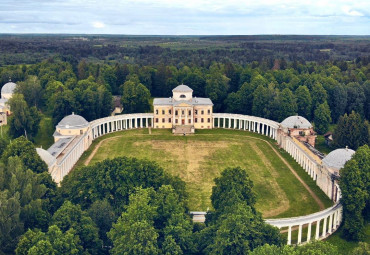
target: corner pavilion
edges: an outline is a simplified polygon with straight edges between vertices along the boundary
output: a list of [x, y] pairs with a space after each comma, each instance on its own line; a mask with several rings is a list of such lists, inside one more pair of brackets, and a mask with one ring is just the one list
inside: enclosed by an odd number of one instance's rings
[[201, 98], [193, 97], [193, 90], [189, 87], [182, 84], [173, 89], [173, 97], [165, 98], [155, 98], [153, 102], [154, 108], [154, 128], [172, 128], [174, 133], [194, 133], [195, 129], [213, 129], [213, 120], [212, 116], [213, 112], [213, 102], [208, 98]]

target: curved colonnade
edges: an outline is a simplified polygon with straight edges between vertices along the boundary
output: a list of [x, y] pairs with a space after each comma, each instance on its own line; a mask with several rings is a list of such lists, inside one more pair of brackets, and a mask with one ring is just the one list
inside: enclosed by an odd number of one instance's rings
[[[306, 171], [317, 183], [320, 187], [318, 180], [319, 165], [321, 164], [321, 159], [312, 155], [307, 151], [300, 147], [291, 137], [285, 136], [280, 132], [281, 128], [279, 123], [274, 121], [253, 116], [235, 114], [219, 113], [213, 113], [213, 127], [231, 129], [250, 131], [265, 135], [277, 141], [281, 147], [289, 153]], [[91, 145], [92, 140], [109, 133], [129, 129], [153, 127], [154, 119], [153, 113], [140, 113], [138, 114], [129, 114], [119, 115], [98, 119], [90, 122], [90, 130], [86, 133], [80, 136], [68, 153], [58, 165], [60, 165], [60, 181], [70, 171], [86, 149]], [[335, 205], [325, 210], [309, 215], [297, 217], [276, 219], [266, 219], [266, 222], [280, 229], [287, 228], [288, 234], [287, 244], [292, 244], [292, 231], [298, 227], [298, 236], [296, 244], [301, 244], [311, 240], [311, 229], [314, 224], [316, 226], [314, 239], [318, 240], [325, 238], [334, 232], [339, 226], [342, 220], [342, 204], [336, 203]], [[204, 217], [205, 212], [190, 212], [194, 218]], [[306, 241], [302, 242], [302, 229], [307, 226], [307, 237]], [[322, 221], [322, 229], [320, 232], [320, 224]], [[331, 198], [327, 191], [323, 191]]]

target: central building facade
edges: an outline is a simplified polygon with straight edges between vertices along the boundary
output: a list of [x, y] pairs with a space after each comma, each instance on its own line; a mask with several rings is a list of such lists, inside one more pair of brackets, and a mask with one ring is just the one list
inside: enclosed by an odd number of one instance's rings
[[193, 90], [189, 87], [182, 84], [173, 89], [173, 97], [165, 98], [155, 98], [153, 102], [154, 110], [154, 119], [153, 128], [172, 128], [174, 133], [193, 133], [195, 129], [209, 129], [213, 128], [213, 121], [212, 117], [213, 111], [213, 102], [208, 98], [201, 98], [193, 97]]

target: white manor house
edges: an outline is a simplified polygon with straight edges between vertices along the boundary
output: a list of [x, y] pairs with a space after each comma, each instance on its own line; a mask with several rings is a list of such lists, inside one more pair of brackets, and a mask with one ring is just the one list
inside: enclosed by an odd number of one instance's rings
[[180, 85], [173, 90], [173, 97], [153, 99], [154, 113], [125, 114], [107, 117], [88, 122], [83, 117], [73, 113], [62, 119], [55, 128], [54, 139], [55, 143], [48, 149], [37, 148], [37, 153], [47, 163], [51, 176], [56, 183], [60, 183], [63, 179], [72, 169], [81, 156], [89, 147], [94, 139], [109, 133], [123, 130], [139, 128], [167, 128], [178, 134], [194, 133], [196, 129], [204, 129], [221, 128], [241, 130], [258, 133], [269, 137], [277, 142], [279, 146], [290, 154], [302, 167], [330, 199], [336, 202], [334, 206], [318, 213], [293, 218], [266, 220], [266, 222], [279, 228], [288, 227], [288, 244], [291, 244], [291, 235], [293, 226], [298, 226], [298, 244], [302, 243], [302, 226], [308, 226], [307, 242], [311, 237], [311, 225], [315, 223], [318, 227], [322, 221], [322, 229], [316, 228], [315, 240], [325, 238], [339, 227], [342, 215], [342, 207], [339, 202], [340, 192], [338, 181], [340, 170], [344, 165], [354, 154], [353, 150], [346, 148], [335, 150], [325, 156], [314, 148], [316, 137], [311, 124], [308, 120], [300, 116], [290, 116], [280, 123], [259, 117], [245, 115], [222, 113], [213, 113], [213, 104], [209, 98], [197, 98], [192, 95], [193, 90], [185, 85]]

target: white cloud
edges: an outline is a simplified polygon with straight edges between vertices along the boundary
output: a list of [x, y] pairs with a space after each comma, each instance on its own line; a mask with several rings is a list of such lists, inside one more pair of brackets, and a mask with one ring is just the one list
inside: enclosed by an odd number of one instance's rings
[[364, 14], [355, 10], [351, 9], [351, 7], [349, 6], [343, 6], [342, 9], [345, 14], [349, 16], [364, 16]]
[[94, 21], [96, 22], [92, 22], [92, 26], [95, 28], [104, 28], [105, 26], [105, 24], [104, 23], [99, 21]]

